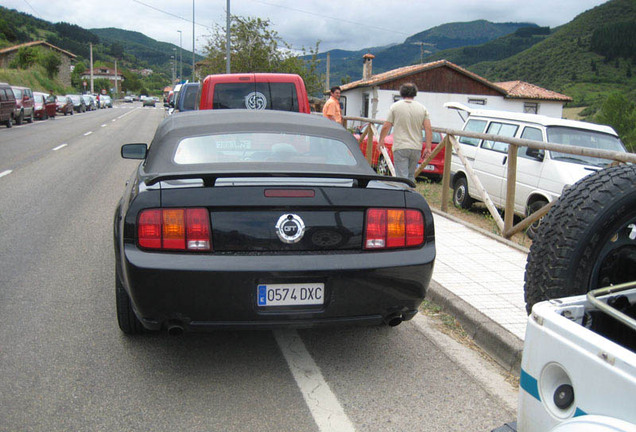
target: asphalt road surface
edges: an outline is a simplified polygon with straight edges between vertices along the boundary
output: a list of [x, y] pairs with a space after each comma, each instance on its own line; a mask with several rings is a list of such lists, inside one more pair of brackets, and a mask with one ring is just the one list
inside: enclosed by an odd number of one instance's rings
[[506, 383], [496, 367], [436, 330], [428, 318], [420, 316], [395, 328], [337, 328], [322, 330], [297, 330], [222, 332], [171, 337], [164, 333], [129, 338], [120, 332], [116, 323], [112, 221], [115, 207], [137, 162], [119, 158], [121, 143], [150, 142], [157, 125], [165, 116], [163, 108], [143, 108], [136, 103], [0, 130], [0, 431], [488, 431], [514, 418], [516, 390]]

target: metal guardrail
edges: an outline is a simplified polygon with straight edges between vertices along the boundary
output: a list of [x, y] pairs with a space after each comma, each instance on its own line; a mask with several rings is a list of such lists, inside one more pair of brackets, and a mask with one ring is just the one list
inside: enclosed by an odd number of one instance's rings
[[[524, 230], [545, 215], [553, 205], [553, 201], [521, 220], [518, 224], [513, 226], [514, 220], [514, 208], [517, 171], [517, 155], [519, 147], [527, 147], [539, 150], [553, 151], [570, 154], [589, 156], [626, 163], [636, 163], [636, 154], [588, 148], [516, 138], [444, 128], [433, 127], [432, 130], [445, 135], [443, 141], [422, 163], [416, 173], [416, 178], [430, 161], [444, 148], [446, 149], [442, 182], [442, 198], [441, 211], [448, 213], [448, 203], [450, 188], [451, 159], [453, 152], [458, 156], [479, 193], [481, 199], [485, 204], [496, 223], [503, 237], [509, 239], [515, 234]], [[508, 144], [508, 161], [506, 181], [507, 187], [503, 220], [491, 199], [462, 152], [455, 136], [462, 136], [506, 143]], [[359, 139], [359, 143], [368, 138], [367, 143], [366, 156], [370, 166], [372, 163], [373, 136], [378, 130], [374, 127], [368, 127]], [[344, 120], [345, 129], [348, 121], [354, 121], [373, 124], [383, 124], [384, 120], [347, 116]], [[390, 161], [387, 154], [385, 160]], [[395, 175], [394, 169], [391, 174]]]

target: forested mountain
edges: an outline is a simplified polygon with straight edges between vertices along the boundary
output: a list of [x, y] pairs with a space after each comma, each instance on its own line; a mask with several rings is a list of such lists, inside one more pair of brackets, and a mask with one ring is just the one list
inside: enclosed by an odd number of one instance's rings
[[[329, 51], [331, 64], [331, 82], [340, 84], [342, 80], [348, 81], [360, 79], [362, 72], [362, 56], [367, 53], [371, 53], [375, 55], [373, 66], [374, 73], [384, 72], [402, 66], [419, 63], [426, 57], [445, 49], [479, 45], [499, 38], [525, 28], [538, 28], [537, 24], [521, 23], [494, 23], [483, 20], [469, 22], [446, 23], [408, 37], [403, 43], [380, 47], [375, 47], [354, 51], [335, 50]], [[317, 58], [322, 59], [326, 58], [326, 53], [321, 53]]]
[[567, 94], [575, 98], [575, 105], [587, 105], [599, 100], [612, 91], [618, 91], [629, 96], [632, 100], [636, 99], [636, 78], [632, 69], [636, 55], [636, 0], [612, 0], [583, 13], [567, 24], [555, 29], [551, 35], [520, 53], [499, 61], [486, 61], [470, 65], [470, 70], [494, 81], [523, 80]]

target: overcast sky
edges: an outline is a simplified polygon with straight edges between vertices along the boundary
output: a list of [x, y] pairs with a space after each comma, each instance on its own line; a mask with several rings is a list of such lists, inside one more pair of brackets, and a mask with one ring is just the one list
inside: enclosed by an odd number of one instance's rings
[[[544, 26], [554, 27], [567, 23], [581, 13], [605, 2], [605, 0], [347, 0], [231, 0], [230, 10], [233, 15], [258, 17], [270, 20], [275, 31], [295, 49], [313, 48], [319, 40], [321, 53], [332, 49], [360, 50], [364, 48], [399, 43], [409, 36], [445, 23], [484, 19], [494, 22], [529, 22]], [[227, 0], [0, 0], [0, 4], [52, 22], [65, 21], [88, 29], [110, 27], [138, 31], [154, 39], [180, 45], [180, 36], [177, 30], [182, 30], [181, 45], [191, 51], [193, 43], [193, 5], [196, 24], [194, 30], [197, 52], [201, 51], [217, 24], [225, 27]]]

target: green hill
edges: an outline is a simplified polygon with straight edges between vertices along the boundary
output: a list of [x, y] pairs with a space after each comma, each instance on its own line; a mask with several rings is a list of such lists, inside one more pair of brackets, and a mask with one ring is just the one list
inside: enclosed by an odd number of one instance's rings
[[574, 105], [597, 104], [610, 93], [616, 91], [626, 94], [632, 100], [636, 99], [636, 78], [632, 69], [636, 54], [636, 0], [612, 0], [579, 15], [573, 21], [558, 28], [548, 37], [524, 51], [503, 60], [482, 62], [472, 65], [470, 70], [492, 81], [523, 80], [570, 95], [575, 99]]

